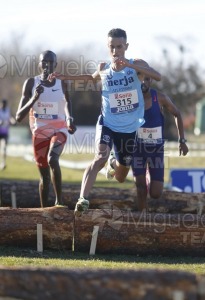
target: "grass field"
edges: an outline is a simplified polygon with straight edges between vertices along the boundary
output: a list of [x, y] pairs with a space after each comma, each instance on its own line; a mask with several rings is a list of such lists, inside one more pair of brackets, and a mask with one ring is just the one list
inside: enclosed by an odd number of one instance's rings
[[[33, 180], [38, 180], [39, 176], [37, 168], [34, 162], [25, 161], [23, 157], [9, 157], [7, 160], [7, 167], [4, 171], [0, 171], [0, 179], [11, 179], [26, 180], [24, 179]], [[165, 183], [168, 183], [169, 179], [169, 173], [171, 169], [176, 168], [205, 168], [205, 161], [204, 157], [199, 156], [175, 157], [169, 156], [165, 156]], [[84, 170], [79, 170], [69, 169], [62, 166], [62, 178], [64, 182], [75, 184], [80, 184], [81, 182]], [[124, 184], [120, 184], [115, 181], [107, 181], [104, 175], [98, 174], [95, 186], [113, 187], [126, 188], [133, 186], [133, 182], [132, 177], [128, 178]], [[63, 154], [62, 157], [63, 160], [76, 161], [91, 161], [93, 157], [93, 154]]]
[[[7, 247], [0, 247], [0, 265], [5, 266], [34, 266], [39, 267], [48, 266], [60, 268], [107, 268], [112, 269], [116, 268], [137, 269], [145, 268], [170, 269], [189, 271], [198, 274], [205, 274], [205, 258], [201, 257], [175, 257], [153, 256], [144, 256], [102, 255], [98, 255], [91, 257], [88, 254], [84, 253], [53, 251], [44, 251], [43, 254], [39, 254], [35, 249], [23, 249]], [[0, 172], [0, 180], [5, 179], [38, 180], [39, 178], [38, 172], [34, 162], [29, 162], [19, 157], [9, 157], [7, 163], [7, 167], [5, 170]], [[165, 172], [165, 181], [168, 181], [170, 168], [185, 168], [189, 167], [200, 168], [205, 167], [205, 159], [201, 157], [191, 157], [169, 157]], [[83, 170], [70, 170], [62, 167], [62, 173], [63, 181], [78, 184], [80, 184], [83, 173]], [[133, 182], [131, 178], [121, 185], [115, 182], [110, 182], [106, 181], [103, 175], [98, 175], [95, 186], [114, 187], [128, 188], [133, 187]], [[62, 159], [77, 160], [87, 160], [92, 159], [92, 156], [76, 155], [64, 155]]]
[[181, 256], [173, 257], [158, 256], [120, 255], [100, 255], [90, 256], [84, 253], [75, 253], [63, 251], [52, 251], [46, 250], [41, 254], [32, 249], [23, 249], [8, 247], [0, 247], [0, 265], [6, 267], [21, 266], [27, 267], [34, 266], [40, 268], [48, 267], [48, 266], [62, 269], [69, 268], [86, 268], [131, 269], [158, 269], [163, 270], [163, 269], [187, 271], [188, 272], [193, 272], [197, 274], [205, 274], [204, 268], [205, 268], [205, 257], [179, 257]]

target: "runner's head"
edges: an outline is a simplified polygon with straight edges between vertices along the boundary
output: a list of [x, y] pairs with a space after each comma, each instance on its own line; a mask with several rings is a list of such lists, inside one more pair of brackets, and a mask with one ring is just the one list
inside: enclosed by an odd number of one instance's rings
[[127, 42], [127, 35], [125, 31], [119, 28], [114, 28], [108, 32], [108, 45], [110, 56], [113, 58], [123, 57], [125, 56], [125, 52], [127, 49], [129, 44]]
[[143, 94], [147, 93], [149, 91], [152, 81], [153, 80], [149, 77], [145, 75], [144, 76], [141, 82], [142, 82], [141, 85], [141, 87]]
[[49, 74], [53, 73], [53, 72], [57, 65], [57, 58], [55, 53], [49, 50], [45, 50], [47, 51], [42, 52], [39, 57], [39, 66], [43, 75], [43, 78], [46, 80]]

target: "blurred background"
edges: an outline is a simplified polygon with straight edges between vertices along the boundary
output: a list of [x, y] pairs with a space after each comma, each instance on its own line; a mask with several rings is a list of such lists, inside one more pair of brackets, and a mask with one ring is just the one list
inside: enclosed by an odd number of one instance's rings
[[[21, 96], [22, 87], [25, 80], [38, 74], [38, 56], [43, 51], [49, 49], [55, 52], [58, 58], [57, 71], [69, 74], [93, 73], [100, 61], [104, 61], [109, 59], [107, 47], [107, 32], [114, 27], [119, 27], [127, 31], [129, 46], [126, 57], [142, 58], [162, 74], [162, 81], [153, 85], [169, 95], [180, 110], [183, 117], [186, 134], [190, 136], [190, 140], [203, 142], [205, 128], [205, 37], [202, 31], [205, 11], [205, 3], [201, 0], [192, 1], [174, 0], [169, 3], [162, 0], [148, 1], [149, 0], [139, 1], [133, 0], [121, 1], [95, 0], [87, 1], [80, 0], [76, 2], [65, 0], [43, 2], [39, 0], [33, 1], [18, 0], [18, 1], [7, 0], [1, 4], [0, 33], [0, 98], [8, 100], [11, 111], [14, 116]], [[78, 135], [74, 143], [82, 139], [84, 144], [86, 139], [93, 142], [94, 128], [101, 105], [100, 92], [91, 86], [79, 85], [75, 92], [72, 87], [70, 91], [73, 105], [73, 115], [78, 128]], [[30, 133], [28, 125], [28, 118], [10, 129], [10, 144], [30, 143]], [[166, 118], [165, 135], [169, 141], [177, 141], [177, 134], [173, 117], [167, 114]], [[69, 143], [75, 138], [71, 137]], [[89, 133], [89, 137], [84, 136]]]

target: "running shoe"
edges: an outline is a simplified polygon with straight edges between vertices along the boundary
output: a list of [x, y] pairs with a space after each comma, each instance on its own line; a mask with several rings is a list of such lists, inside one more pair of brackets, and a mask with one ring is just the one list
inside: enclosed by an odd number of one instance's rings
[[84, 198], [85, 197], [81, 197], [77, 200], [79, 201], [77, 202], [75, 207], [74, 214], [75, 216], [80, 217], [87, 209], [88, 211], [89, 205], [89, 201]]

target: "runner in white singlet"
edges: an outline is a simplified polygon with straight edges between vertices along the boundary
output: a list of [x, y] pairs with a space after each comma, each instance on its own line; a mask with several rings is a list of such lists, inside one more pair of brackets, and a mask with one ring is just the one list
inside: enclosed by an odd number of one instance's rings
[[73, 134], [76, 130], [71, 113], [71, 104], [65, 82], [56, 79], [51, 82], [48, 79], [48, 75], [52, 73], [57, 65], [57, 61], [56, 54], [49, 50], [40, 53], [39, 64], [41, 71], [41, 75], [26, 80], [23, 87], [22, 95], [16, 115], [16, 119], [19, 123], [29, 113], [29, 120], [32, 136], [34, 151], [34, 155], [40, 174], [39, 191], [41, 208], [48, 206], [49, 187], [51, 179], [52, 181], [56, 197], [55, 205], [62, 205], [62, 185], [61, 170], [59, 164], [59, 158], [62, 152], [67, 139], [67, 132]]

